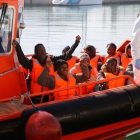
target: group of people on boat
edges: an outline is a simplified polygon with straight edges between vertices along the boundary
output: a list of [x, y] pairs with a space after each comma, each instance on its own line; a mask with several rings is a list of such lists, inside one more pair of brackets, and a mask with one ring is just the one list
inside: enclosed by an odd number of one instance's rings
[[[116, 51], [117, 47], [114, 43], [107, 44], [107, 51], [108, 55], [104, 57], [96, 54], [96, 48], [92, 45], [88, 45], [84, 50], [80, 58], [72, 55], [79, 43], [82, 38], [78, 35], [76, 38], [75, 42], [71, 47], [67, 46], [62, 50], [62, 54], [58, 56], [55, 56], [47, 54], [45, 48], [43, 44], [37, 44], [34, 49], [34, 54], [30, 60], [26, 58], [18, 42], [14, 40], [12, 45], [15, 47], [19, 61], [25, 71], [29, 76], [31, 80], [30, 85], [28, 88], [31, 93], [47, 91], [54, 89], [65, 88], [72, 86], [90, 82], [98, 80], [101, 80], [118, 76], [125, 75], [129, 75], [134, 78], [133, 66], [133, 62], [131, 54], [131, 44], [128, 44], [125, 48], [125, 52], [123, 53]], [[132, 83], [127, 79], [127, 80], [123, 78], [115, 80], [106, 82], [98, 85], [92, 84], [87, 85], [82, 87], [82, 94], [86, 94], [104, 89], [108, 89], [115, 88], [126, 85]], [[71, 89], [72, 88], [52, 93], [52, 99], [56, 100], [69, 98], [80, 94], [79, 87]], [[132, 43], [133, 44], [135, 38], [133, 38]], [[138, 62], [138, 66], [140, 67], [140, 63]]]

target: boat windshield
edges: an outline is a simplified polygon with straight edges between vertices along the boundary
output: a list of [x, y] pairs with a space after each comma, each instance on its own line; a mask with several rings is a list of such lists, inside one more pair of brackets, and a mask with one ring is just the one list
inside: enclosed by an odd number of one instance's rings
[[13, 8], [9, 8], [9, 7], [5, 10], [5, 14], [3, 8], [1, 5], [0, 10], [0, 16], [1, 14], [0, 21], [0, 55], [3, 54], [7, 53], [11, 51], [12, 36], [13, 24], [13, 18], [14, 12]]

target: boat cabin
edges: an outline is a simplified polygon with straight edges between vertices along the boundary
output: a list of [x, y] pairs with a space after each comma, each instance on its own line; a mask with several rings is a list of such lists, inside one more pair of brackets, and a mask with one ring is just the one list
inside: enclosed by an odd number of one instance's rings
[[18, 95], [23, 94], [26, 92], [27, 92], [27, 86], [26, 88], [25, 78], [20, 64], [19, 64], [15, 50], [12, 45], [12, 41], [13, 39], [17, 39], [20, 43], [20, 37], [22, 33], [22, 30], [25, 26], [23, 20], [23, 13], [24, 1], [22, 0], [0, 0], [0, 45], [0, 99], [3, 99]]

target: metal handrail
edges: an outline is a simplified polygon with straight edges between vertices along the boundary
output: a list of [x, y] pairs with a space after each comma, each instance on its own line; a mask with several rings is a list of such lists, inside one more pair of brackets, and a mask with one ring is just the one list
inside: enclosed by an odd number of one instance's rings
[[45, 95], [50, 95], [48, 94], [52, 93], [65, 90], [76, 88], [80, 88], [80, 92], [79, 97], [82, 97], [82, 87], [94, 84], [98, 84], [114, 80], [125, 78], [126, 79], [127, 78], [131, 80], [132, 84], [136, 85], [135, 86], [139, 85], [137, 84], [136, 83], [131, 76], [127, 75], [121, 75], [123, 76], [119, 76], [115, 77], [102, 80], [98, 81], [89, 82], [84, 84], [72, 86], [58, 89], [51, 90], [47, 91], [41, 92], [30, 94], [30, 97], [40, 96], [38, 95], [42, 96], [41, 100], [42, 103], [43, 99], [42, 99], [44, 96]]
[[[122, 75], [124, 76], [119, 76], [111, 78], [105, 79], [103, 80], [90, 82], [79, 85], [72, 86], [58, 89], [51, 90], [42, 92], [35, 93], [28, 95], [31, 97], [39, 96], [39, 95], [43, 97], [45, 96], [43, 95], [49, 95], [50, 93], [66, 90], [76, 88], [80, 88], [79, 92], [80, 91], [79, 97], [82, 97], [82, 87], [94, 84], [98, 84], [110, 81], [119, 79], [124, 78], [126, 79], [127, 78], [131, 80], [132, 84], [135, 84], [133, 85], [138, 86], [138, 84], [134, 81], [132, 77], [128, 75]], [[8, 101], [12, 99], [11, 98], [7, 98], [5, 99], [1, 99], [0, 102]], [[41, 100], [42, 102], [42, 99]]]

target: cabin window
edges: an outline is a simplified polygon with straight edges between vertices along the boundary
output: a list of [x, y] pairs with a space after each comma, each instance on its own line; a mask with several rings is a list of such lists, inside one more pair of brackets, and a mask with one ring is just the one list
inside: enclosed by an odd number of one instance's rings
[[[11, 8], [7, 8], [7, 9], [3, 22], [1, 26], [0, 35], [0, 53], [7, 53], [11, 51], [12, 41], [12, 36], [13, 22], [13, 18], [14, 10]], [[1, 16], [2, 9], [0, 9], [0, 14]]]

